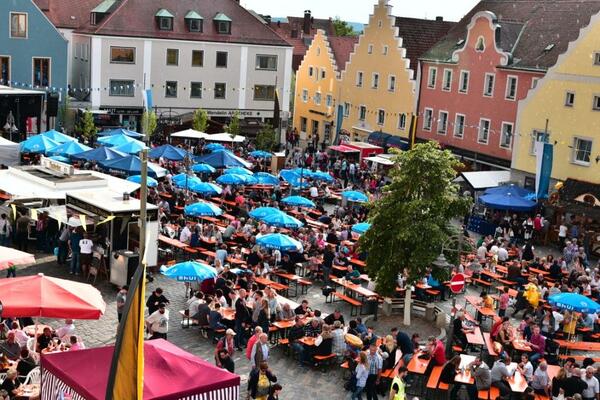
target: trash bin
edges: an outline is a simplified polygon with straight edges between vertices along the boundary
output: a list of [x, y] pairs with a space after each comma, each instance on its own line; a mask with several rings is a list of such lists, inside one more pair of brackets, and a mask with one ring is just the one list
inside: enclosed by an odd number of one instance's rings
[[328, 302], [328, 299], [331, 293], [335, 291], [335, 290], [333, 287], [329, 286], [326, 286], [322, 287], [322, 293], [325, 298], [326, 302]]
[[374, 320], [377, 320], [378, 305], [378, 301], [376, 297], [372, 297], [368, 299], [367, 300], [365, 304], [366, 310], [366, 314], [370, 314], [374, 315]]

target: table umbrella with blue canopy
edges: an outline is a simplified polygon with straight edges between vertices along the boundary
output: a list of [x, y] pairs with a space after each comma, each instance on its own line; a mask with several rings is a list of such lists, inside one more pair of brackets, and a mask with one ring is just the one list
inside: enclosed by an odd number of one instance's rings
[[186, 206], [184, 209], [185, 216], [186, 215], [195, 217], [208, 216], [214, 217], [222, 215], [222, 210], [214, 204], [202, 201]]
[[283, 212], [279, 213], [275, 213], [265, 216], [262, 220], [265, 224], [282, 228], [291, 228], [295, 229], [300, 228], [304, 225], [301, 221]]
[[215, 168], [241, 167], [246, 168], [250, 168], [251, 164], [227, 150], [218, 150], [209, 154], [196, 158], [196, 162], [205, 163]]
[[596, 313], [600, 311], [600, 305], [596, 302], [585, 296], [577, 293], [564, 292], [549, 296], [548, 300], [551, 305], [561, 309], [582, 313]]
[[303, 207], [308, 208], [314, 208], [317, 206], [312, 201], [304, 197], [300, 196], [289, 196], [287, 197], [282, 199], [281, 202], [286, 205], [291, 206]]
[[253, 175], [253, 172], [248, 169], [241, 167], [231, 167], [233, 168], [228, 168], [223, 171], [224, 174], [228, 174], [247, 175]]
[[310, 187], [309, 183], [304, 180], [303, 179], [301, 183], [301, 176], [295, 172], [291, 170], [282, 170], [278, 175], [292, 186], [295, 187]]
[[[141, 175], [134, 175], [129, 177], [128, 176], [127, 181], [128, 181], [136, 183], [141, 184]], [[147, 177], [147, 186], [150, 187], [155, 187], [158, 185], [158, 181], [156, 179], [149, 177]]]
[[253, 174], [253, 175], [257, 180], [258, 184], [266, 185], [270, 185], [277, 186], [281, 183], [279, 179], [275, 176], [271, 174], [264, 172], [258, 172]]
[[264, 159], [272, 158], [272, 153], [261, 150], [256, 150], [251, 152], [248, 154], [254, 158], [266, 158]]
[[98, 135], [99, 136], [103, 137], [108, 136], [112, 136], [121, 134], [134, 138], [140, 138], [144, 137], [144, 135], [140, 133], [123, 128], [120, 128], [116, 129], [99, 132]]
[[217, 183], [224, 185], [242, 185], [247, 184], [248, 180], [247, 177], [252, 177], [247, 175], [229, 174], [225, 174], [223, 175], [222, 175], [216, 179]]
[[[105, 169], [120, 172], [129, 175], [137, 175], [141, 174], [141, 161], [139, 157], [133, 155], [129, 155], [118, 159], [108, 160], [100, 163]], [[165, 176], [167, 172], [164, 168], [152, 163], [148, 163], [148, 175], [154, 177], [160, 177]]]
[[162, 158], [173, 161], [181, 161], [185, 159], [187, 155], [186, 151], [180, 148], [173, 146], [169, 144], [166, 144], [155, 148], [149, 151], [149, 158], [154, 159]]
[[114, 149], [121, 152], [129, 154], [137, 154], [141, 151], [147, 148], [147, 146], [142, 142], [135, 140], [134, 141], [123, 144], [118, 146], [114, 146]]
[[161, 267], [161, 273], [167, 277], [182, 282], [193, 282], [216, 278], [217, 274], [216, 269], [208, 265], [199, 263], [194, 261], [188, 261], [184, 262], [178, 263], [170, 267]]
[[216, 172], [216, 169], [209, 165], [204, 163], [199, 163], [201, 164], [196, 164], [191, 167], [191, 170], [196, 173], [207, 173], [211, 174]]
[[224, 150], [226, 149], [223, 145], [216, 143], [211, 143], [204, 146], [204, 150], [205, 149], [212, 152], [220, 150]]
[[94, 149], [89, 150], [81, 153], [76, 154], [70, 157], [77, 160], [96, 161], [102, 161], [111, 160], [124, 157], [126, 154], [115, 150], [112, 148], [104, 146], [101, 146]]
[[366, 202], [368, 201], [368, 197], [363, 193], [358, 191], [345, 191], [343, 192], [342, 193], [342, 197], [347, 200], [349, 201], [356, 202]]
[[303, 248], [302, 244], [297, 240], [289, 236], [282, 234], [278, 233], [274, 233], [261, 236], [256, 239], [256, 243], [260, 246], [264, 248], [271, 249], [276, 249], [282, 251], [297, 251], [302, 252]]
[[42, 135], [35, 135], [20, 143], [20, 151], [23, 153], [45, 153], [51, 149], [56, 147], [62, 144]]
[[307, 168], [296, 168], [292, 170], [292, 171], [299, 175], [303, 176], [304, 177], [312, 177], [314, 173], [315, 172]]
[[258, 207], [249, 212], [249, 215], [253, 218], [257, 219], [261, 219], [270, 215], [276, 214], [283, 213], [280, 209], [273, 207]]
[[528, 200], [515, 194], [509, 192], [505, 194], [485, 194], [479, 197], [479, 202], [488, 207], [500, 210], [529, 211], [535, 208], [536, 204], [534, 201]]
[[515, 195], [523, 198], [527, 198], [533, 194], [535, 194], [526, 189], [519, 187], [515, 185], [505, 185], [486, 189], [483, 195], [495, 194], [496, 195]]
[[171, 179], [173, 183], [175, 183], [186, 180], [186, 178], [194, 178], [197, 176], [194, 174], [188, 174], [184, 172], [185, 173], [180, 173], [171, 177]]
[[328, 183], [334, 182], [334, 178], [328, 173], [321, 171], [316, 171], [310, 176], [313, 180], [319, 181], [330, 182]]
[[371, 226], [371, 224], [369, 223], [364, 222], [362, 223], [358, 223], [352, 226], [352, 231], [359, 234], [364, 234]]
[[40, 134], [55, 141], [62, 144], [71, 141], [77, 141], [77, 139], [62, 133], [53, 129], [42, 133]]
[[48, 154], [60, 156], [67, 157], [82, 153], [93, 149], [76, 141], [70, 141], [61, 144], [51, 149], [46, 152]]
[[184, 189], [191, 189], [193, 185], [196, 185], [202, 183], [201, 179], [195, 176], [188, 176], [186, 180], [184, 175], [184, 178], [174, 179], [173, 182], [176, 187]]
[[194, 184], [190, 185], [189, 188], [192, 192], [198, 193], [204, 195], [219, 195], [222, 193], [223, 189], [219, 186], [215, 184], [207, 182], [194, 182]]
[[66, 157], [58, 155], [56, 156], [52, 156], [48, 157], [49, 159], [60, 162], [66, 163], [70, 163], [70, 159]]
[[135, 139], [134, 139], [124, 134], [116, 134], [118, 135], [113, 135], [109, 136], [101, 137], [97, 139], [97, 142], [106, 146], [110, 147], [114, 147], [118, 146], [135, 141], [137, 140]]

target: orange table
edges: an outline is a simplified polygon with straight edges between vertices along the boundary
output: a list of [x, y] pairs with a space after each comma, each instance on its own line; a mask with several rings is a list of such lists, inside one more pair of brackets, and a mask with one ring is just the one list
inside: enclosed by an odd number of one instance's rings
[[526, 340], [524, 340], [514, 339], [512, 343], [514, 349], [518, 351], [527, 352], [531, 352], [532, 348], [528, 345]]
[[306, 337], [306, 336], [302, 338], [298, 341], [308, 346], [315, 346], [316, 337]]
[[508, 366], [509, 371], [514, 371], [514, 375], [507, 380], [507, 381], [512, 391], [516, 393], [523, 393], [529, 385], [523, 375], [517, 370], [517, 363], [512, 362], [509, 367]]
[[379, 297], [378, 294], [368, 289], [361, 286], [362, 285], [355, 284], [351, 282], [341, 278], [333, 278], [332, 281], [338, 285], [342, 286], [347, 289], [365, 297]]
[[468, 302], [470, 304], [483, 316], [488, 317], [492, 317], [492, 318], [496, 317], [496, 314], [494, 310], [486, 307], [483, 307], [479, 304], [481, 304], [482, 300], [480, 297], [476, 296], [465, 296], [466, 303], [465, 304], [465, 309]]
[[[474, 361], [476, 357], [470, 355], [462, 354], [460, 355], [461, 361], [459, 367], [461, 369], [461, 372], [457, 373], [455, 378], [455, 382], [459, 383], [468, 384], [474, 384], [474, 379], [470, 371], [471, 370], [466, 367]], [[463, 368], [465, 372], [462, 372]]]
[[350, 263], [357, 266], [362, 268], [366, 268], [366, 262], [365, 262], [361, 260], [356, 258], [352, 258], [351, 260], [350, 258]]
[[169, 238], [169, 237], [163, 235], [159, 235], [158, 239], [159, 241], [176, 248], [180, 249], [184, 249], [188, 247], [190, 246], [178, 240]]
[[419, 351], [413, 356], [408, 365], [407, 368], [409, 372], [417, 374], [421, 374], [421, 375], [425, 373], [430, 363], [431, 359], [420, 359], [419, 356], [425, 353], [421, 352], [423, 351]]
[[574, 342], [563, 340], [556, 340], [560, 347], [572, 350], [589, 351], [596, 352], [600, 351], [600, 342]]
[[476, 326], [472, 332], [467, 332], [466, 335], [468, 343], [470, 344], [482, 346], [486, 344], [485, 343], [480, 327]]

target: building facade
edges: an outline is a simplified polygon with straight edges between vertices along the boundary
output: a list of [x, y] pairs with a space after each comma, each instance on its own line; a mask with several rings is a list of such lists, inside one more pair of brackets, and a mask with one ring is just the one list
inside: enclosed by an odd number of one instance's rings
[[556, 180], [564, 181], [570, 178], [595, 184], [600, 184], [600, 48], [598, 40], [600, 36], [600, 14], [596, 14], [586, 28], [582, 29], [578, 40], [572, 42], [567, 50], [531, 92], [527, 99], [519, 104], [517, 127], [519, 133], [516, 137], [512, 160], [513, 176], [514, 180], [524, 183], [534, 181], [536, 172], [535, 141], [543, 141], [553, 145], [553, 163], [551, 177]]

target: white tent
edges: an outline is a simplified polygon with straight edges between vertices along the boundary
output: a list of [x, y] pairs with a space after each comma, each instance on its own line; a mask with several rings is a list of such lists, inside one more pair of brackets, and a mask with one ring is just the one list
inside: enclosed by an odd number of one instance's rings
[[15, 143], [4, 138], [0, 136], [0, 164], [3, 164], [7, 166], [13, 166], [19, 164], [19, 144]]
[[35, 257], [31, 254], [20, 251], [12, 248], [0, 246], [0, 270], [7, 269], [9, 266], [14, 265], [32, 264], [35, 263]]
[[203, 132], [191, 129], [181, 131], [177, 132], [170, 135], [172, 137], [180, 138], [197, 139], [207, 139], [211, 136], [210, 135]]
[[243, 141], [247, 138], [243, 137], [245, 136], [237, 135], [233, 137], [228, 133], [220, 133], [216, 134], [208, 135], [207, 141], [226, 142], [245, 142]]

